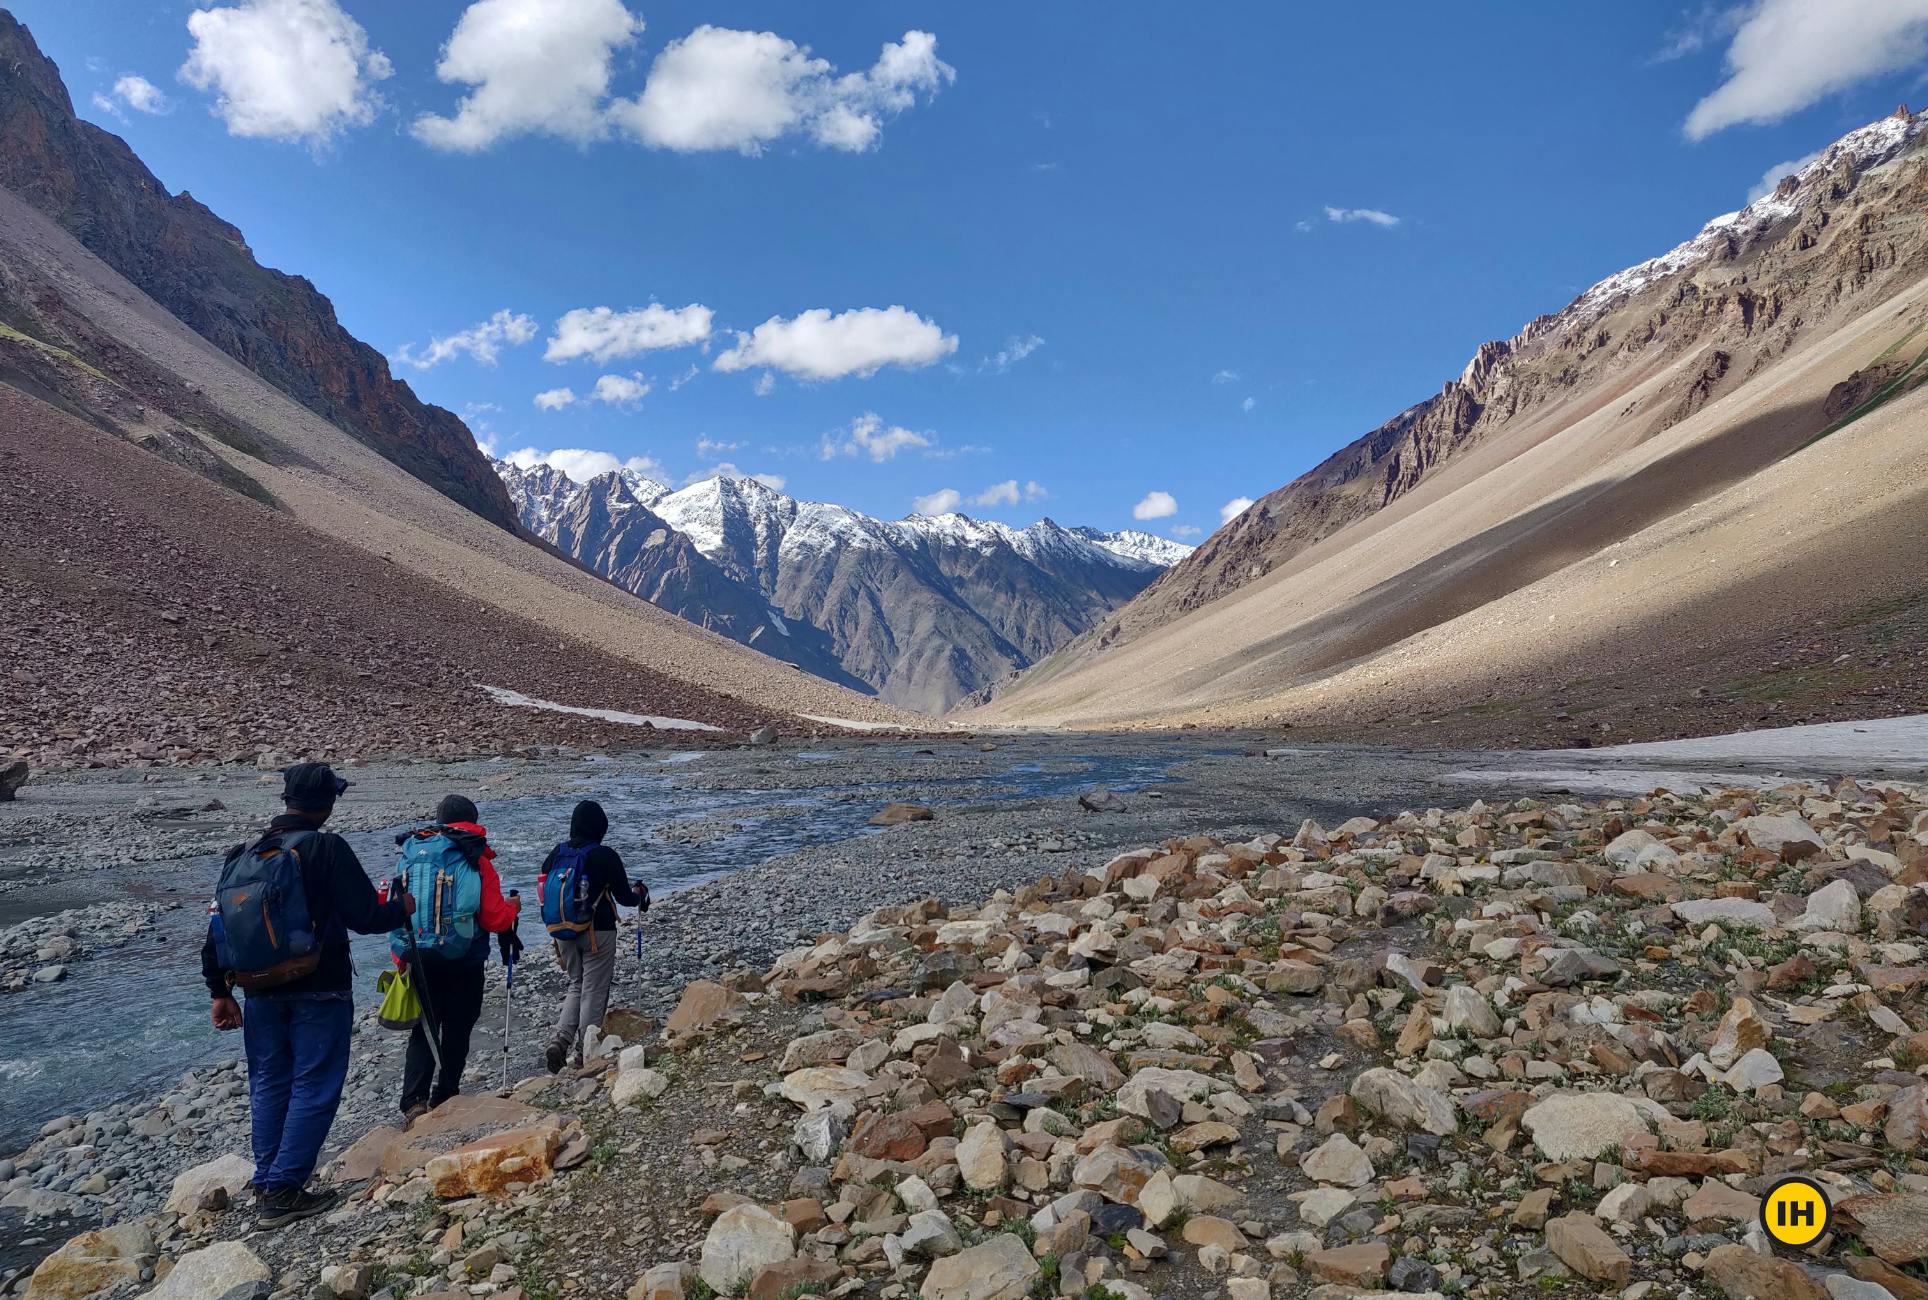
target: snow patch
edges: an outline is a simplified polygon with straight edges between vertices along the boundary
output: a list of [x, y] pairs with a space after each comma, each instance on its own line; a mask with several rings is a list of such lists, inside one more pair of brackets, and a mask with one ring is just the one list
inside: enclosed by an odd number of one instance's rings
[[655, 715], [643, 715], [607, 709], [568, 705], [531, 697], [509, 689], [483, 685], [482, 689], [498, 704], [588, 717], [619, 724], [651, 727], [662, 730], [721, 731], [722, 728], [692, 720]]
[[905, 728], [893, 724], [863, 721], [822, 715], [800, 714], [799, 717], [805, 720], [861, 732], [892, 731], [901, 731]]

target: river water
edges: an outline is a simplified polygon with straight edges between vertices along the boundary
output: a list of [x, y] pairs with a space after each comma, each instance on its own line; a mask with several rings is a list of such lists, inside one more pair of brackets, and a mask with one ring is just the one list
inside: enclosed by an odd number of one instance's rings
[[[914, 788], [919, 798], [938, 807], [1069, 796], [1100, 784], [1122, 792], [1167, 780], [1170, 768], [1189, 755], [1150, 745], [1143, 752], [1055, 753], [1051, 758], [982, 766], [969, 776], [917, 775], [926, 758], [907, 746], [889, 781], [839, 780], [832, 753], [773, 755], [766, 767], [772, 779], [764, 788], [703, 789], [709, 756], [688, 753], [646, 763], [586, 762], [572, 792], [477, 803], [497, 851], [505, 888], [520, 888], [532, 905], [535, 874], [549, 848], [565, 833], [570, 809], [580, 797], [600, 800], [611, 819], [608, 841], [658, 899], [799, 849], [876, 833], [866, 822], [876, 808]], [[131, 896], [180, 905], [161, 914], [157, 931], [128, 946], [76, 962], [65, 980], [0, 998], [0, 1153], [19, 1149], [48, 1118], [86, 1112], [167, 1086], [184, 1071], [239, 1054], [239, 1036], [213, 1031], [198, 965], [206, 903], [221, 862], [214, 856], [121, 868], [121, 887]], [[394, 827], [346, 835], [372, 878], [380, 881], [395, 863]], [[358, 999], [372, 998], [371, 980], [387, 961], [386, 936], [357, 936]]]

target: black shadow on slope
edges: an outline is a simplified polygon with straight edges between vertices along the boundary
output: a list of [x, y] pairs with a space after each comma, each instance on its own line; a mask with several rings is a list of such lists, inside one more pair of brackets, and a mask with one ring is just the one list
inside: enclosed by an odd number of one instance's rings
[[[1747, 420], [1716, 436], [1667, 455], [1628, 477], [1589, 485], [1513, 517], [1365, 591], [1342, 607], [1260, 642], [1238, 656], [1252, 662], [1274, 657], [1290, 657], [1294, 675], [1281, 685], [1297, 684], [1348, 666], [1413, 635], [1499, 599], [1738, 483], [1799, 449], [1826, 421], [1817, 399]], [[1226, 674], [1229, 665], [1221, 659], [1202, 666], [1177, 687], [1184, 691]]]

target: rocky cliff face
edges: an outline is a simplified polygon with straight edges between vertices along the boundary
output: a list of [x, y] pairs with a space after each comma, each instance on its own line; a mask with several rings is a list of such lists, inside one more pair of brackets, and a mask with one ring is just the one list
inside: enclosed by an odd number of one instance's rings
[[0, 184], [65, 227], [78, 241], [219, 349], [408, 472], [504, 528], [514, 528], [517, 513], [465, 425], [452, 412], [424, 403], [390, 372], [385, 358], [341, 328], [331, 303], [308, 280], [260, 266], [239, 231], [185, 193], [172, 196], [119, 138], [77, 118], [57, 69], [38, 49], [30, 33], [8, 13], [0, 10]]
[[578, 487], [547, 465], [523, 469], [497, 462], [526, 528], [615, 582], [694, 622], [830, 679], [865, 684], [893, 704], [937, 714], [1044, 656], [1138, 593], [1188, 548], [1145, 534], [1065, 529], [1047, 519], [1022, 530], [955, 515], [884, 522], [837, 505], [800, 501], [748, 479], [716, 477], [676, 492], [633, 474], [608, 474]]
[[1855, 192], [1867, 171], [1919, 147], [1928, 119], [1906, 110], [1849, 134], [1764, 199], [1710, 222], [1692, 241], [1598, 283], [1559, 313], [1535, 319], [1511, 339], [1482, 343], [1460, 376], [1258, 502], [1218, 531], [1140, 597], [1071, 649], [1074, 656], [1131, 640], [1237, 590], [1346, 526], [1381, 511], [1499, 432], [1570, 406], [1577, 418], [1636, 376], [1694, 353], [1700, 357], [1664, 396], [1624, 412], [1650, 438], [1737, 387], [1794, 347], [1817, 320], [1874, 301], [1928, 270], [1928, 249], [1916, 238], [1924, 181], [1920, 174], [1869, 206]]

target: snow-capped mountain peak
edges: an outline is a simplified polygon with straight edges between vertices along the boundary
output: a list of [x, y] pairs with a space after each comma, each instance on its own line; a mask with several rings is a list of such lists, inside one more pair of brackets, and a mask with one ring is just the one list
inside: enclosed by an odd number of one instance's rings
[[[684, 617], [834, 679], [866, 683], [900, 705], [937, 712], [1047, 654], [1135, 595], [1192, 548], [1139, 532], [1064, 527], [1047, 518], [1023, 528], [955, 513], [883, 521], [836, 504], [798, 500], [751, 478], [717, 476], [676, 489], [625, 469], [580, 486], [546, 465], [525, 468], [495, 463], [526, 527], [622, 585]], [[919, 651], [931, 643], [947, 647], [941, 655]]]

